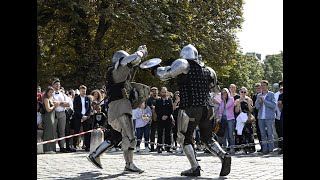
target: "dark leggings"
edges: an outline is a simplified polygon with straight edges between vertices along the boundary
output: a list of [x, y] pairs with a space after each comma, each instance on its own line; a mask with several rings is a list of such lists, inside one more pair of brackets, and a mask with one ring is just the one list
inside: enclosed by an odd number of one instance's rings
[[212, 122], [209, 120], [208, 115], [208, 107], [204, 106], [201, 106], [197, 107], [192, 107], [188, 108], [185, 110], [187, 115], [190, 117], [188, 118], [193, 118], [194, 121], [189, 121], [187, 132], [183, 135], [185, 135], [184, 145], [192, 144], [193, 133], [197, 125], [199, 125], [200, 133], [200, 137], [201, 141], [205, 143], [209, 143], [213, 139], [212, 132]]

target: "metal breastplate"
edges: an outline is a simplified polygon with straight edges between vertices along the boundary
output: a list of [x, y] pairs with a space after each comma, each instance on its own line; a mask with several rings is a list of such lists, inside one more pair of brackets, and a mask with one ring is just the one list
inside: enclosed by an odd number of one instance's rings
[[129, 95], [130, 91], [132, 88], [129, 82], [130, 72], [130, 68], [129, 68], [126, 66], [121, 66], [116, 70], [112, 70], [112, 73], [107, 74], [108, 86], [109, 87], [108, 92], [110, 97], [109, 102], [110, 102], [124, 98], [129, 98]]
[[182, 74], [177, 77], [181, 99], [180, 102], [180, 107], [183, 108], [191, 107], [208, 105], [209, 96], [208, 77], [210, 77], [210, 72], [209, 72], [205, 70], [199, 65], [195, 62], [193, 61], [189, 61], [190, 65], [190, 69], [188, 73], [186, 74]]

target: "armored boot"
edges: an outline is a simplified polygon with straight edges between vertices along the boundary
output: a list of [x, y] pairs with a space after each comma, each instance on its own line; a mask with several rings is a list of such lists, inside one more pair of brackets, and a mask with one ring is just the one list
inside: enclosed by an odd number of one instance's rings
[[133, 157], [134, 149], [136, 146], [137, 142], [135, 138], [133, 125], [133, 121], [126, 115], [124, 115], [118, 118], [122, 131], [121, 130], [122, 138], [122, 144], [121, 142], [124, 157], [126, 164], [124, 170], [125, 171], [141, 173], [144, 172], [144, 171], [137, 167], [135, 165], [133, 162]]
[[106, 140], [104, 141], [97, 147], [95, 151], [90, 154], [89, 155], [87, 158], [92, 164], [98, 168], [102, 169], [102, 166], [100, 161], [100, 157], [99, 157], [102, 153], [108, 149], [112, 148], [113, 146], [109, 140]]
[[188, 144], [183, 146], [183, 150], [189, 161], [191, 165], [191, 169], [186, 170], [182, 172], [181, 171], [181, 176], [198, 176], [202, 175], [200, 173], [201, 168], [198, 163], [195, 157], [194, 149], [193, 148], [191, 144]]
[[213, 154], [217, 156], [221, 160], [222, 166], [220, 173], [220, 176], [226, 176], [230, 173], [231, 169], [231, 156], [222, 149], [218, 142], [214, 141], [210, 142], [212, 143], [205, 144], [206, 148]]
[[193, 168], [186, 170], [182, 172], [181, 171], [181, 176], [201, 176], [200, 172], [201, 168], [200, 166], [196, 167], [195, 169]]
[[124, 151], [124, 156], [126, 163], [124, 170], [124, 171], [135, 172], [139, 173], [139, 174], [145, 171], [143, 170], [142, 170], [136, 166], [133, 162], [133, 150], [128, 150]]

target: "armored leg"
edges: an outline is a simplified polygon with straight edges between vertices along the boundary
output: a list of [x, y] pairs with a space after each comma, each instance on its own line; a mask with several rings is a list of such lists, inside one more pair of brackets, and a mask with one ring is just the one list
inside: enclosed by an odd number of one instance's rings
[[189, 145], [184, 145], [183, 148], [184, 152], [188, 159], [191, 165], [191, 169], [186, 170], [182, 172], [181, 171], [181, 176], [200, 176], [200, 171], [201, 169], [195, 157], [194, 149], [193, 148], [191, 144], [187, 144]]
[[121, 133], [113, 129], [112, 128], [110, 132], [111, 136], [111, 139], [107, 139], [100, 144], [87, 158], [87, 159], [97, 167], [99, 168], [103, 168], [102, 167], [100, 160], [100, 155], [107, 150], [110, 149], [115, 146], [120, 144], [122, 139]]
[[211, 153], [217, 156], [220, 160], [222, 164], [222, 168], [220, 172], [220, 176], [225, 176], [229, 174], [231, 169], [231, 159], [230, 155], [225, 152], [221, 147], [218, 142], [215, 141], [212, 136], [211, 122], [209, 119], [208, 113], [209, 115], [210, 113], [211, 108], [204, 108], [203, 110], [204, 113], [202, 117], [201, 118], [199, 126], [200, 130], [201, 138], [202, 142], [204, 143], [207, 150]]
[[206, 148], [213, 154], [217, 156], [221, 160], [222, 166], [220, 173], [220, 176], [225, 176], [229, 174], [231, 170], [231, 159], [230, 155], [223, 150], [219, 144], [219, 143], [214, 140], [212, 140], [208, 143], [205, 143]]
[[[192, 135], [195, 129], [199, 122], [199, 118], [201, 114], [194, 114], [195, 118], [190, 118], [186, 112], [186, 111], [181, 109], [178, 113], [177, 127], [178, 133], [177, 131], [178, 138], [177, 136], [177, 141], [183, 148], [183, 150], [189, 161], [191, 166], [191, 168], [182, 172], [181, 171], [181, 176], [200, 176], [200, 172], [201, 168], [197, 162], [194, 149], [192, 145]], [[195, 108], [194, 111], [201, 109], [202, 108]]]
[[144, 171], [137, 167], [135, 165], [133, 162], [133, 151], [136, 146], [137, 141], [136, 140], [134, 135], [133, 122], [130, 116], [128, 115], [124, 115], [120, 117], [119, 116], [118, 120], [121, 127], [122, 141], [122, 147], [124, 158], [126, 162], [126, 164], [124, 169], [125, 171], [136, 172], [140, 173], [144, 172]]
[[184, 112], [186, 111], [181, 109], [178, 112], [177, 125], [177, 141], [179, 144], [183, 144], [185, 137], [184, 133], [185, 134], [186, 133], [190, 119], [188, 115]]
[[115, 145], [113, 144], [108, 140], [106, 140], [104, 141], [97, 147], [95, 151], [90, 154], [89, 155], [87, 158], [92, 164], [101, 169], [102, 169], [102, 166], [100, 161], [100, 157], [99, 157], [102, 153], [108, 149], [112, 148]]
[[100, 156], [101, 154], [107, 150], [112, 148], [114, 145], [115, 144], [112, 144], [109, 140], [105, 140], [107, 141], [102, 142], [91, 155], [95, 158]]

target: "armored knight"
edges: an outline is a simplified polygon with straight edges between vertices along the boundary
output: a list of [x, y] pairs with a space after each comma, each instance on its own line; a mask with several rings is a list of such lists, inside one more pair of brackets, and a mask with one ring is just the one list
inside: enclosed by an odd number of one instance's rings
[[129, 95], [132, 87], [129, 81], [131, 77], [131, 70], [140, 63], [142, 59], [147, 55], [147, 49], [145, 45], [140, 46], [136, 52], [130, 55], [126, 52], [122, 50], [117, 51], [113, 56], [112, 61], [112, 67], [109, 68], [107, 72], [107, 83], [106, 87], [109, 96], [108, 123], [112, 126], [111, 139], [108, 139], [101, 143], [101, 144], [86, 158], [97, 167], [102, 169], [99, 156], [105, 151], [112, 148], [112, 147], [121, 143], [121, 147], [123, 151], [124, 157], [126, 164], [124, 170], [127, 171], [142, 173], [144, 171], [137, 167], [133, 162], [133, 153], [136, 146], [136, 140], [134, 134], [134, 128], [132, 119], [132, 103], [129, 99]]
[[213, 114], [213, 110], [208, 103], [210, 97], [209, 93], [211, 88], [217, 88], [217, 80], [215, 71], [211, 68], [204, 65], [201, 58], [198, 57], [198, 50], [192, 45], [190, 44], [184, 47], [183, 47], [180, 53], [180, 58], [176, 60], [169, 66], [164, 67], [154, 66], [152, 72], [155, 76], [164, 81], [172, 78], [176, 78], [180, 93], [180, 109], [178, 113], [177, 128], [178, 126], [178, 136], [177, 141], [182, 145], [184, 152], [188, 159], [192, 168], [181, 172], [181, 176], [200, 176], [200, 171], [201, 169], [195, 157], [192, 142], [192, 135], [197, 125], [199, 125], [201, 137], [201, 139], [207, 149], [221, 160], [222, 164], [222, 168], [220, 172], [220, 176], [225, 176], [229, 174], [231, 169], [231, 158], [229, 154], [224, 151], [218, 143], [213, 138], [211, 126], [211, 121]]

